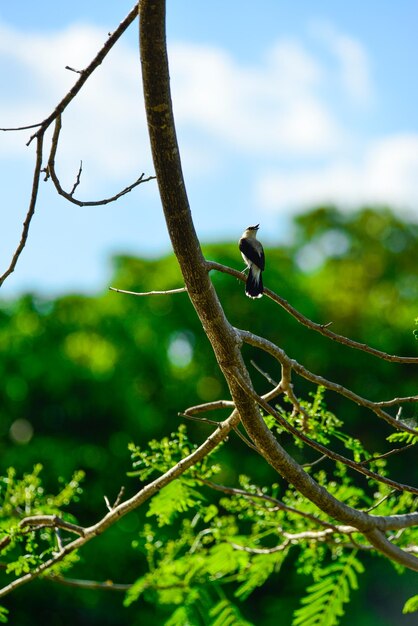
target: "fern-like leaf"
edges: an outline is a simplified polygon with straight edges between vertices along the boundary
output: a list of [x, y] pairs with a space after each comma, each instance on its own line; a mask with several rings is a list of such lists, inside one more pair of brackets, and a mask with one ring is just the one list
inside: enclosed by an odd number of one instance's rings
[[337, 626], [344, 613], [344, 605], [350, 600], [350, 591], [358, 588], [357, 575], [364, 571], [364, 567], [356, 557], [356, 550], [348, 555], [341, 555], [339, 561], [316, 572], [317, 582], [307, 587], [307, 596], [301, 600], [302, 606], [295, 611], [292, 626]]
[[161, 489], [152, 499], [146, 516], [151, 516], [155, 515], [157, 517], [159, 526], [163, 526], [171, 523], [177, 514], [183, 513], [201, 503], [203, 496], [198, 491], [193, 488], [194, 483], [185, 479], [178, 479], [173, 481]]
[[243, 618], [239, 610], [235, 605], [225, 598], [219, 602], [210, 610], [209, 615], [214, 620], [210, 622], [210, 626], [253, 626], [250, 622]]

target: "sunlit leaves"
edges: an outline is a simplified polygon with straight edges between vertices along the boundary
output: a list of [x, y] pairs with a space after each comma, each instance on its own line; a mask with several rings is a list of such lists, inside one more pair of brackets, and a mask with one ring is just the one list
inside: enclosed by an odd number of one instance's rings
[[302, 606], [295, 611], [292, 626], [335, 626], [339, 623], [339, 619], [344, 613], [344, 605], [349, 602], [351, 591], [358, 589], [358, 574], [364, 573], [364, 567], [356, 556], [356, 550], [346, 555], [342, 555], [337, 562], [326, 567], [318, 569], [315, 573], [316, 582], [307, 588], [307, 594], [301, 601]]

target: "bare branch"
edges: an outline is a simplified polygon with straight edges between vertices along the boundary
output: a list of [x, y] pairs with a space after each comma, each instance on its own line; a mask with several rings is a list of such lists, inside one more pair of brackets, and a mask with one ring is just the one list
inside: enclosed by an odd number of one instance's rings
[[35, 128], [39, 128], [42, 124], [42, 122], [38, 123], [16, 127], [2, 128], [0, 128], [0, 131], [7, 132], [14, 132], [23, 130], [27, 130]]
[[283, 551], [288, 548], [290, 544], [290, 540], [286, 539], [283, 543], [277, 546], [270, 548], [257, 548], [240, 545], [233, 542], [228, 542], [232, 547], [237, 550], [247, 552], [253, 554], [271, 554]]
[[61, 528], [82, 536], [84, 535], [84, 528], [78, 525], [66, 521], [56, 515], [35, 515], [24, 518], [20, 521], [19, 526], [21, 529], [25, 529], [26, 527], [35, 528], [49, 527], [54, 528]]
[[196, 416], [192, 414], [188, 414], [185, 412], [179, 412], [178, 415], [187, 419], [201, 423], [206, 423], [211, 425], [215, 425], [217, 426], [219, 422], [216, 420], [212, 420], [207, 418], [199, 417]]
[[360, 465], [365, 465], [381, 459], [387, 458], [390, 456], [401, 453], [408, 449], [412, 448], [412, 447], [416, 444], [412, 443], [402, 447], [393, 449], [385, 453], [379, 455], [373, 456], [370, 458], [359, 462]]
[[324, 454], [315, 460], [311, 462], [305, 463], [300, 466], [303, 468], [308, 467], [312, 467], [320, 463], [327, 458], [328, 458], [327, 455]]
[[36, 152], [36, 157], [32, 188], [30, 201], [28, 211], [24, 222], [20, 241], [13, 256], [10, 264], [8, 268], [0, 277], [0, 288], [8, 276], [14, 271], [18, 260], [26, 244], [29, 232], [31, 221], [35, 212], [37, 198], [41, 171], [42, 167], [43, 149], [43, 134], [41, 134], [37, 137]]
[[234, 404], [232, 401], [222, 400], [217, 401], [209, 402], [187, 408], [184, 413], [188, 416], [195, 415], [205, 412], [215, 410], [226, 408], [234, 408]]
[[259, 499], [273, 505], [277, 509], [301, 516], [323, 527], [335, 529], [336, 526], [323, 520], [316, 516], [303, 510], [294, 508], [275, 498], [261, 492], [253, 493], [237, 488], [229, 487], [204, 479], [198, 478], [199, 481], [213, 489], [231, 495], [241, 496], [250, 499]]
[[109, 580], [103, 582], [90, 580], [68, 578], [57, 575], [55, 576], [44, 576], [43, 579], [52, 582], [72, 587], [93, 590], [100, 590], [122, 592], [126, 592], [131, 588], [132, 584], [128, 584], [114, 583], [113, 581]]
[[122, 486], [113, 505], [111, 505], [107, 496], [103, 496], [107, 507], [109, 511], [112, 511], [121, 501], [125, 491], [125, 487], [123, 486]]
[[[250, 396], [263, 408], [265, 412], [273, 416], [280, 425], [290, 433], [314, 449], [325, 455], [329, 458], [344, 464], [358, 472], [367, 476], [383, 484], [386, 484], [400, 491], [407, 491], [411, 493], [418, 494], [418, 488], [402, 483], [396, 481], [372, 471], [360, 464], [332, 450], [312, 439], [289, 423], [281, 414], [272, 407], [260, 396], [242, 381], [243, 388], [245, 388]], [[241, 376], [237, 373], [238, 381]]]
[[250, 360], [251, 365], [261, 374], [262, 374], [270, 384], [275, 388], [278, 384], [269, 374], [264, 371], [252, 360]]
[[381, 504], [396, 493], [396, 490], [392, 490], [372, 506], [367, 509], [366, 512], [369, 513], [379, 507], [380, 505]]
[[76, 189], [80, 183], [81, 181], [82, 165], [82, 161], [80, 161], [80, 164], [79, 169], [77, 174], [76, 179], [72, 188], [69, 194], [72, 197], [74, 194]]
[[[363, 351], [384, 360], [395, 363], [414, 364], [418, 364], [418, 357], [406, 357], [389, 354], [369, 346], [333, 332], [328, 329], [331, 323], [325, 324], [319, 324], [310, 320], [297, 310], [284, 299], [271, 290], [265, 287], [264, 294], [281, 306], [298, 321], [305, 326], [335, 341], [351, 348]], [[239, 271], [212, 261], [206, 261], [208, 271], [215, 270], [228, 274], [244, 282], [245, 278]]]
[[175, 289], [160, 291], [142, 292], [136, 292], [110, 287], [109, 286], [109, 290], [115, 292], [120, 293], [137, 296], [151, 296], [170, 295], [180, 293], [187, 292], [187, 288], [185, 287]]
[[46, 170], [45, 181], [50, 177], [58, 194], [70, 202], [80, 207], [89, 206], [102, 206], [116, 201], [121, 197], [132, 191], [137, 186], [155, 179], [155, 175], [144, 178], [145, 174], [143, 172], [136, 181], [111, 197], [94, 201], [82, 201], [72, 197], [79, 183], [82, 169], [80, 165], [79, 171], [71, 192], [68, 192], [63, 189], [55, 169], [55, 159], [58, 146], [59, 138], [62, 126], [61, 123], [61, 114], [56, 117], [50, 153]]
[[397, 430], [410, 433], [414, 435], [418, 435], [418, 430], [410, 427], [405, 423], [393, 417], [386, 412], [382, 410], [379, 404], [362, 397], [341, 385], [330, 381], [318, 375], [312, 373], [303, 366], [293, 359], [290, 359], [283, 350], [267, 339], [257, 336], [247, 331], [237, 329], [244, 341], [269, 353], [281, 363], [287, 363], [288, 366], [304, 378], [320, 386], [322, 386], [343, 396], [355, 403], [369, 409]]
[[67, 65], [66, 67], [65, 65], [65, 69], [78, 74], [82, 74], [84, 70], [78, 70], [71, 67]]
[[[101, 63], [118, 40], [138, 15], [138, 3], [135, 4], [131, 11], [110, 36], [86, 69], [80, 72], [80, 77], [75, 84], [59, 103], [51, 114], [40, 123], [12, 128], [3, 128], [4, 131], [22, 130], [34, 128], [38, 128], [37, 132], [32, 135], [27, 143], [28, 146], [36, 137], [36, 159], [31, 197], [27, 214], [24, 223], [20, 242], [16, 249], [8, 268], [0, 277], [0, 287], [8, 276], [13, 272], [26, 243], [29, 231], [30, 224], [35, 211], [42, 163], [42, 155], [43, 139], [46, 131], [53, 121], [57, 119], [75, 97], [91, 75]], [[113, 201], [132, 190], [136, 186], [153, 178], [144, 179], [142, 175], [137, 181], [112, 198], [99, 202], [99, 204], [105, 204]], [[81, 203], [80, 206], [91, 205], [96, 203]]]
[[378, 402], [375, 402], [376, 406], [384, 407], [388, 407], [397, 405], [403, 403], [411, 403], [418, 402], [418, 397], [416, 394], [415, 396], [399, 397], [390, 400]]

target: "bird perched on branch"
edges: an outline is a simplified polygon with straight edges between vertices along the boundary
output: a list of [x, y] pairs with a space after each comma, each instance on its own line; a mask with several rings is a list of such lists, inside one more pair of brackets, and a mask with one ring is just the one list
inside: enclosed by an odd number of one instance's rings
[[257, 239], [257, 232], [259, 228], [259, 224], [248, 227], [242, 235], [239, 241], [239, 248], [244, 261], [249, 271], [246, 283], [245, 294], [252, 299], [261, 298], [263, 294], [263, 289], [262, 272], [264, 271], [265, 261], [263, 246]]

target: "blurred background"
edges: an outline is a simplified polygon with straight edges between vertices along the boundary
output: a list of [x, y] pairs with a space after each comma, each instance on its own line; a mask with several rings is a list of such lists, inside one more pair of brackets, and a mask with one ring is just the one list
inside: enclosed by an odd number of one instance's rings
[[[264, 1], [260, 7], [245, 1], [201, 3], [180, 0], [168, 3], [168, 27], [173, 97], [186, 180], [196, 227], [207, 257], [239, 269], [243, 268], [236, 242], [245, 226], [259, 222], [267, 259], [265, 283], [315, 322], [332, 323], [333, 330], [393, 354], [417, 354], [413, 333], [418, 301], [417, 239], [418, 159], [417, 87], [411, 71], [417, 56], [416, 3], [406, 1], [401, 11], [389, 2], [350, 3]], [[86, 470], [85, 493], [73, 509], [82, 524], [94, 523], [104, 512], [104, 494], [112, 501], [123, 483], [130, 494], [138, 484], [125, 476], [130, 467], [128, 442], [141, 444], [177, 429], [180, 411], [193, 404], [225, 397], [227, 393], [209, 346], [185, 294], [144, 299], [108, 292], [108, 286], [139, 291], [179, 287], [182, 283], [164, 225], [155, 182], [141, 186], [115, 204], [91, 209], [68, 205], [52, 191], [50, 182], [43, 183], [29, 240], [15, 272], [1, 288], [0, 323], [0, 427], [1, 473], [12, 464], [21, 474], [40, 461], [47, 488], [56, 492], [58, 477], [68, 480], [75, 469]], [[11, 3], [0, 8], [0, 71], [4, 88], [0, 102], [0, 126], [6, 127], [42, 121], [76, 79], [64, 66], [82, 69], [131, 7], [113, 4], [46, 1], [35, 7], [32, 3]], [[140, 173], [153, 174], [144, 120], [137, 49], [137, 28], [134, 24], [65, 115], [57, 165], [64, 184], [71, 189], [82, 158], [84, 174], [76, 195], [84, 201], [111, 195], [135, 180]], [[269, 337], [305, 366], [376, 401], [416, 393], [414, 369], [387, 363], [336, 345], [304, 329], [267, 298], [255, 303], [244, 297], [242, 284], [227, 275], [212, 275], [227, 316], [233, 324]], [[144, 602], [123, 610], [121, 596], [104, 592], [75, 590], [39, 580], [6, 599], [16, 625], [39, 623], [94, 625], [162, 623], [169, 615]], [[31, 131], [0, 134], [1, 184], [1, 272], [6, 268], [18, 241], [29, 197], [34, 156], [33, 147], [24, 147]], [[410, 572], [401, 577], [381, 559], [366, 560], [367, 572], [342, 624], [392, 626], [413, 624], [415, 617], [400, 615], [404, 601], [416, 592], [416, 577]], [[144, 510], [130, 515], [84, 550], [74, 576], [130, 582], [144, 572], [144, 556], [129, 549], [144, 521]], [[291, 564], [243, 607], [244, 616], [264, 626], [277, 623], [278, 613], [286, 625], [308, 581], [292, 572]], [[326, 403], [372, 451], [384, 451], [387, 426], [329, 393]], [[222, 451], [222, 482], [235, 483], [243, 454], [247, 454], [246, 469], [260, 484], [276, 480], [268, 467], [233, 439]], [[390, 460], [394, 477], [411, 483], [418, 478], [413, 450]], [[248, 348], [245, 355], [278, 379], [276, 363]], [[188, 425], [197, 442], [207, 436], [207, 427]], [[254, 370], [250, 370], [258, 390], [265, 391], [269, 384]], [[303, 396], [313, 389], [297, 378], [295, 391]], [[405, 406], [405, 417], [417, 419], [417, 410]]]

